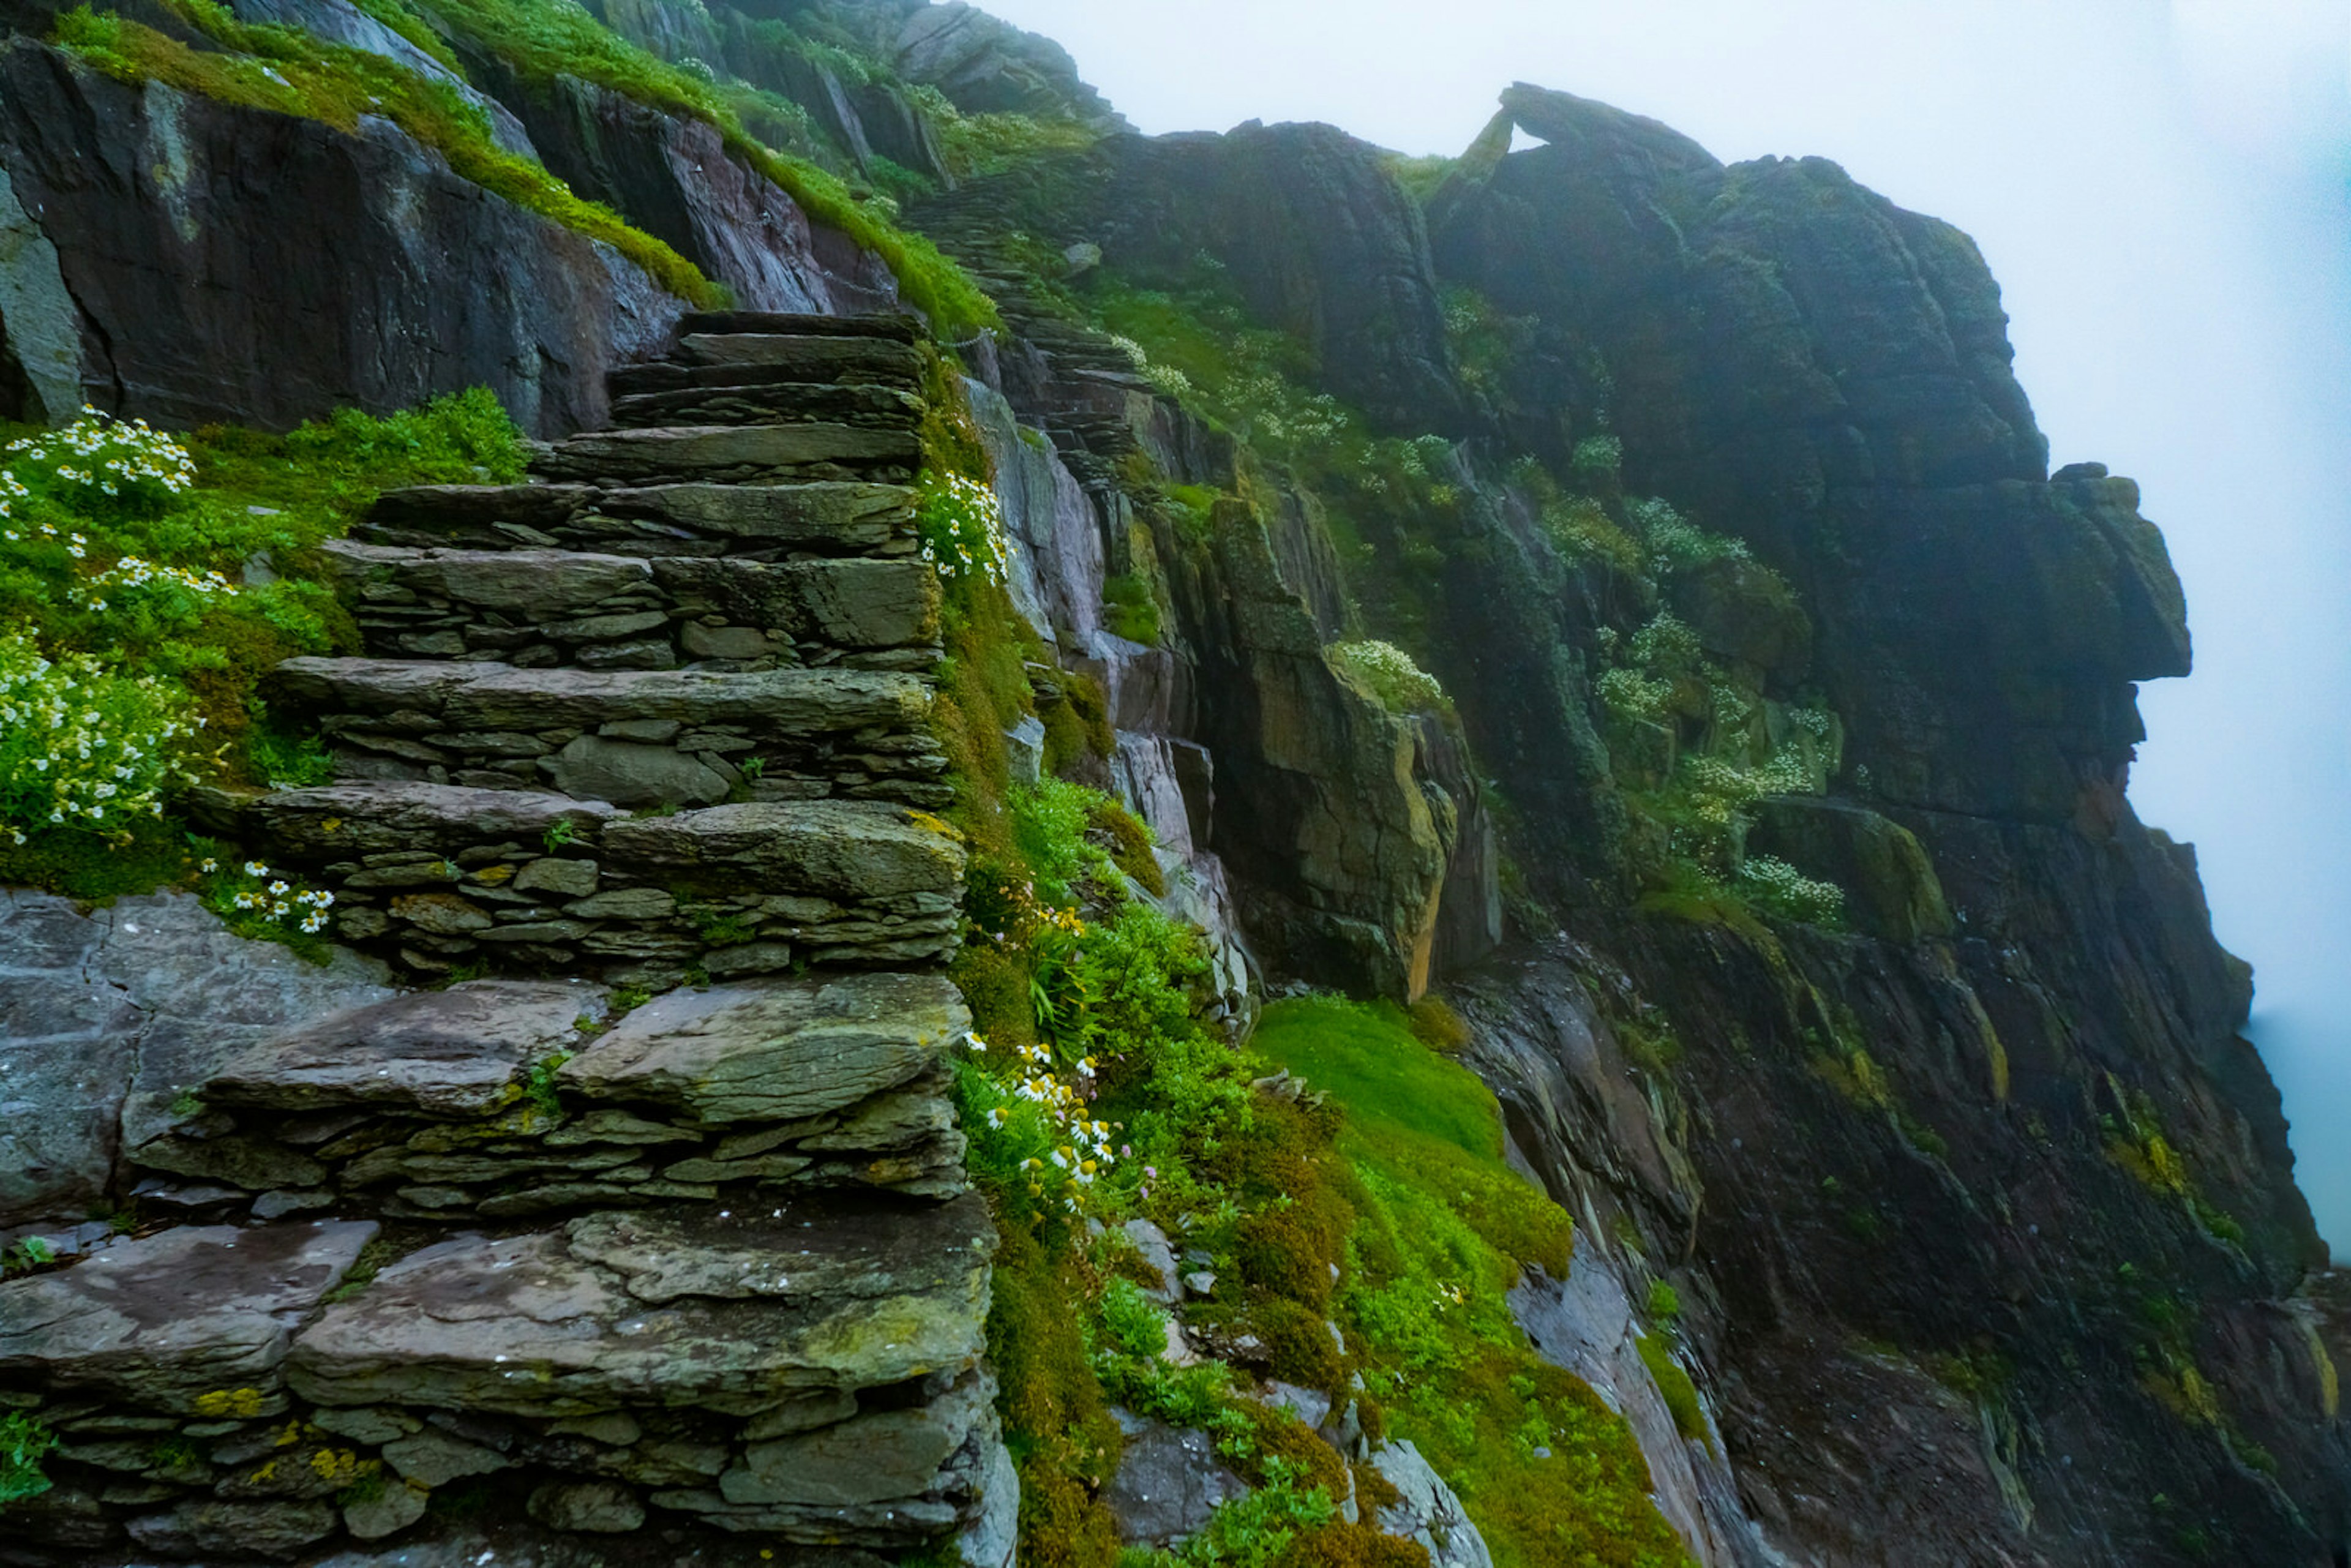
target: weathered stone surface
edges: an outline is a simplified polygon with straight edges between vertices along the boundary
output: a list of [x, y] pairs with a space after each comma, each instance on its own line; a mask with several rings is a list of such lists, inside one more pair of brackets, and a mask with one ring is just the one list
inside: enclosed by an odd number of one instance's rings
[[530, 1065], [572, 1042], [579, 1019], [601, 1016], [601, 988], [567, 982], [475, 981], [434, 992], [421, 992], [329, 1017], [263, 1040], [226, 1064], [204, 1089], [207, 1102], [288, 1112], [360, 1105], [411, 1108], [441, 1117], [477, 1115], [503, 1105]]
[[496, 1239], [471, 1234], [434, 1245], [388, 1268], [356, 1299], [331, 1306], [297, 1340], [286, 1370], [291, 1387], [321, 1405], [402, 1404], [548, 1416], [585, 1416], [632, 1405], [755, 1413], [811, 1389], [876, 1386], [968, 1367], [980, 1353], [994, 1232], [977, 1197], [926, 1207], [863, 1207], [797, 1201], [722, 1218], [711, 1210], [589, 1217], [561, 1232]]
[[908, 674], [828, 670], [785, 670], [743, 674], [684, 671], [612, 671], [518, 669], [494, 664], [445, 664], [304, 657], [282, 663], [271, 679], [284, 698], [316, 713], [430, 714], [443, 727], [460, 732], [506, 732], [584, 727], [622, 720], [674, 719], [689, 725], [754, 721], [778, 734], [819, 733], [876, 727], [906, 727], [922, 722], [930, 704], [924, 683]]
[[[388, 413], [438, 393], [486, 384], [527, 429], [552, 436], [601, 419], [606, 368], [658, 340], [682, 308], [618, 253], [481, 191], [382, 119], [368, 119], [355, 135], [313, 121], [194, 96], [154, 81], [124, 85], [19, 33], [0, 57], [0, 158], [17, 200], [53, 246], [82, 322], [80, 382], [86, 400], [179, 429], [219, 419], [281, 428], [340, 405]], [[280, 352], [257, 357], [254, 343], [279, 344]]]
[[832, 554], [850, 554], [878, 549], [911, 536], [914, 495], [904, 486], [836, 481], [790, 486], [726, 485], [686, 483], [612, 490], [602, 494], [597, 510], [615, 517], [641, 519], [753, 545], [791, 546]]
[[639, 1529], [647, 1519], [644, 1507], [632, 1489], [611, 1482], [549, 1483], [533, 1490], [527, 1506], [529, 1516], [552, 1528], [570, 1531], [602, 1534], [622, 1534]]
[[1394, 1441], [1373, 1453], [1372, 1465], [1401, 1495], [1400, 1500], [1379, 1510], [1379, 1528], [1390, 1534], [1415, 1541], [1428, 1551], [1433, 1568], [1492, 1568], [1489, 1550], [1457, 1497], [1410, 1441]]
[[0, 890], [0, 1240], [39, 1227], [80, 1220], [109, 1202], [123, 1143], [151, 1140], [172, 1123], [171, 1104], [248, 1044], [300, 1019], [390, 996], [382, 966], [340, 949], [327, 967], [311, 966], [281, 946], [238, 939], [191, 895], [172, 894], [125, 898], [85, 915], [70, 901], [25, 890]]
[[134, 1519], [127, 1528], [140, 1545], [177, 1557], [256, 1556], [274, 1561], [287, 1560], [335, 1531], [338, 1514], [327, 1502], [314, 1500], [253, 1502], [204, 1500], [185, 1501], [171, 1512]]
[[474, 609], [543, 617], [589, 613], [614, 595], [651, 586], [652, 568], [642, 559], [568, 551], [522, 550], [504, 551], [385, 547], [338, 539], [322, 545], [323, 557], [345, 581], [356, 587], [394, 585], [418, 595], [442, 598]]
[[884, 339], [741, 332], [718, 334], [686, 331], [680, 337], [674, 362], [690, 366], [760, 367], [805, 382], [888, 380], [910, 386], [918, 384], [924, 370], [920, 353], [913, 347]]
[[1206, 1432], [1176, 1427], [1123, 1411], [1114, 1412], [1125, 1438], [1118, 1468], [1101, 1495], [1117, 1520], [1121, 1540], [1128, 1544], [1165, 1547], [1181, 1542], [1200, 1530], [1218, 1505], [1246, 1494], [1248, 1488], [1218, 1458]]
[[12, 1382], [103, 1393], [134, 1406], [193, 1416], [235, 1414], [241, 1403], [282, 1409], [280, 1371], [291, 1331], [342, 1278], [378, 1228], [368, 1222], [298, 1221], [244, 1229], [223, 1227], [184, 1228], [120, 1243], [63, 1270], [0, 1283], [0, 1375]]
[[799, 641], [844, 649], [892, 648], [935, 641], [937, 634], [938, 581], [935, 570], [923, 561], [849, 559], [764, 563], [726, 559], [664, 558], [651, 563], [657, 582], [683, 606], [707, 605], [745, 624], [778, 632]]
[[674, 872], [677, 885], [711, 884], [716, 878], [748, 878], [730, 884], [807, 893], [840, 900], [883, 903], [904, 895], [951, 893], [961, 876], [965, 852], [947, 831], [903, 809], [862, 802], [816, 800], [789, 804], [737, 804], [664, 817], [616, 820], [606, 827], [603, 841], [607, 862], [646, 873]]
[[800, 1434], [750, 1445], [740, 1462], [719, 1478], [719, 1493], [730, 1503], [840, 1507], [880, 1502], [928, 1490], [943, 1464], [963, 1446], [985, 1413], [995, 1391], [992, 1379], [975, 1376], [944, 1397], [920, 1408], [876, 1412]]
[[423, 1515], [428, 1499], [425, 1490], [397, 1481], [344, 1505], [342, 1512], [344, 1525], [353, 1537], [364, 1542], [378, 1540], [410, 1527]]
[[462, 1477], [492, 1473], [508, 1467], [510, 1461], [493, 1448], [467, 1441], [434, 1427], [427, 1427], [386, 1443], [381, 1449], [382, 1458], [405, 1479], [428, 1489], [443, 1486]]
[[813, 222], [789, 193], [730, 153], [718, 129], [697, 118], [674, 114], [569, 74], [527, 83], [496, 56], [477, 50], [467, 64], [477, 83], [507, 103], [521, 119], [546, 165], [586, 199], [603, 202], [678, 251], [751, 308], [794, 312], [867, 309], [895, 299], [896, 281], [887, 267], [831, 228]]
[[597, 736], [581, 736], [569, 742], [545, 765], [548, 779], [565, 794], [582, 799], [604, 800], [622, 807], [712, 805], [726, 800], [731, 788], [729, 779], [695, 756], [664, 747], [606, 739]]
[[701, 990], [677, 989], [636, 1010], [559, 1071], [559, 1083], [591, 1098], [649, 1104], [688, 1113], [706, 1124], [793, 1120], [838, 1110], [914, 1078], [938, 1062], [946, 1048], [969, 1028], [970, 1019], [954, 985], [940, 975], [888, 974], [851, 977], [829, 981], [761, 981]]
[[750, 483], [764, 476], [822, 477], [810, 470], [846, 465], [857, 469], [900, 469], [910, 475], [920, 463], [920, 446], [913, 433], [840, 425], [810, 423], [758, 426], [697, 426], [614, 432], [577, 436], [540, 456], [535, 470], [545, 478], [593, 480], [619, 485], [687, 482], [706, 479], [726, 483]]
[[417, 849], [448, 855], [483, 844], [509, 841], [540, 844], [550, 831], [569, 831], [591, 843], [600, 824], [620, 818], [620, 810], [605, 802], [576, 800], [560, 795], [477, 789], [402, 779], [278, 791], [243, 802], [244, 816], [258, 837], [275, 850], [312, 860], [345, 858], [360, 853]]

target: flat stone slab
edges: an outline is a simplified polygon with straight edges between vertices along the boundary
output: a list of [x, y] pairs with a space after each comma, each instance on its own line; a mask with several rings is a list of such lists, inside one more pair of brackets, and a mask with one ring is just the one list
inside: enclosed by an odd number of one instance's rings
[[191, 1416], [255, 1415], [283, 1408], [280, 1373], [293, 1330], [341, 1281], [378, 1227], [371, 1222], [288, 1222], [249, 1228], [192, 1226], [120, 1243], [63, 1270], [0, 1282], [0, 1381], [103, 1394], [140, 1407]]
[[694, 426], [604, 432], [577, 435], [542, 453], [534, 465], [536, 473], [552, 479], [581, 479], [624, 483], [659, 478], [669, 480], [709, 479], [736, 484], [759, 476], [834, 465], [916, 468], [921, 461], [920, 442], [913, 432], [816, 423], [750, 426]]
[[653, 587], [651, 563], [638, 558], [561, 550], [484, 550], [434, 547], [421, 548], [386, 547], [333, 538], [321, 547], [326, 561], [345, 581], [362, 586], [371, 582], [392, 583], [418, 595], [438, 597], [483, 611], [549, 615], [586, 613], [618, 593]]
[[815, 382], [861, 379], [888, 381], [908, 385], [918, 384], [923, 372], [922, 356], [914, 347], [879, 339], [861, 340], [778, 332], [687, 333], [680, 339], [675, 362], [694, 366], [758, 366], [788, 371], [794, 380]]
[[419, 992], [343, 1012], [271, 1037], [228, 1062], [204, 1090], [207, 1103], [297, 1112], [363, 1105], [404, 1108], [436, 1116], [475, 1116], [496, 1110], [515, 1098], [516, 1087], [533, 1064], [576, 1042], [580, 1019], [601, 1019], [605, 995], [600, 987], [567, 982], [473, 981], [435, 992]]
[[969, 1027], [970, 1018], [955, 986], [943, 976], [884, 973], [821, 981], [778, 980], [671, 992], [639, 1009], [558, 1071], [559, 1084], [591, 1099], [650, 1104], [686, 1112], [708, 1124], [798, 1120], [838, 1110], [923, 1075]]
[[936, 571], [918, 559], [848, 559], [767, 563], [724, 558], [663, 558], [651, 562], [657, 583], [680, 606], [706, 605], [741, 622], [781, 631], [799, 641], [851, 650], [899, 647], [936, 639], [940, 594]]
[[371, 525], [430, 529], [496, 527], [501, 524], [542, 530], [562, 523], [593, 498], [593, 487], [575, 485], [436, 486], [408, 487], [381, 493], [366, 515]]
[[632, 1406], [700, 1407], [744, 1416], [783, 1406], [813, 1389], [859, 1389], [967, 1370], [981, 1356], [995, 1234], [982, 1198], [969, 1195], [943, 1205], [914, 1207], [797, 1202], [752, 1209], [609, 1213], [585, 1217], [555, 1232], [495, 1239], [469, 1233], [427, 1248], [388, 1268], [357, 1298], [330, 1307], [298, 1338], [287, 1363], [287, 1384], [304, 1397], [326, 1406], [401, 1405], [541, 1416], [585, 1416]]
[[602, 824], [622, 815], [610, 804], [542, 792], [471, 788], [407, 780], [386, 780], [307, 788], [255, 797], [240, 804], [245, 825], [274, 851], [312, 859], [410, 851], [452, 853], [475, 845], [505, 841], [538, 844], [559, 831], [591, 843]]
[[913, 526], [915, 493], [906, 486], [834, 481], [783, 486], [718, 485], [691, 482], [614, 489], [604, 493], [594, 509], [614, 517], [643, 520], [700, 535], [847, 554], [881, 549], [909, 533]]
[[689, 312], [678, 322], [680, 334], [786, 334], [824, 337], [877, 338], [911, 344], [928, 335], [921, 318], [903, 311], [890, 311], [831, 314], [733, 309]]
[[603, 828], [602, 845], [608, 862], [647, 875], [672, 874], [684, 884], [730, 894], [749, 890], [799, 891], [852, 904], [884, 903], [911, 894], [958, 894], [966, 854], [956, 838], [935, 819], [898, 807], [862, 801], [814, 800], [799, 802], [732, 804], [670, 816], [612, 820]]
[[923, 724], [930, 710], [932, 691], [921, 679], [909, 674], [826, 669], [789, 669], [741, 674], [681, 670], [597, 671], [572, 669], [519, 669], [495, 663], [445, 663], [355, 658], [301, 657], [284, 661], [270, 676], [275, 695], [314, 714], [420, 715], [440, 728], [475, 732], [533, 731], [632, 721], [677, 721], [687, 725], [758, 723], [771, 734], [810, 735], [867, 729], [906, 730]]

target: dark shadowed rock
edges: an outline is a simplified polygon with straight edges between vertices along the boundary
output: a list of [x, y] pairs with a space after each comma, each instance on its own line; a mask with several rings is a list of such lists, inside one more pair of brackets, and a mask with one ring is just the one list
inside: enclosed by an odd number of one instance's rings
[[[370, 118], [350, 136], [313, 121], [231, 106], [158, 84], [123, 85], [21, 36], [0, 52], [0, 168], [57, 254], [76, 311], [82, 396], [106, 409], [180, 426], [223, 419], [282, 428], [346, 403], [381, 413], [471, 385], [489, 385], [526, 428], [551, 436], [601, 421], [607, 368], [659, 340], [683, 307], [611, 250], [482, 192], [385, 121]], [[30, 340], [35, 324], [10, 322], [11, 341]]]

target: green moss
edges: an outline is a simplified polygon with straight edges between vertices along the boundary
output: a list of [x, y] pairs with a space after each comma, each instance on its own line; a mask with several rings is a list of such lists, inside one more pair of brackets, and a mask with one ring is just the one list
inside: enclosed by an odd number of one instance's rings
[[1164, 875], [1154, 852], [1155, 839], [1148, 826], [1115, 800], [1104, 796], [1095, 802], [1088, 817], [1089, 828], [1110, 840], [1106, 852], [1113, 864], [1155, 897], [1164, 897], [1167, 890]]
[[841, 178], [812, 163], [778, 152], [750, 136], [723, 93], [696, 76], [664, 62], [608, 30], [582, 7], [520, 0], [424, 0], [434, 16], [502, 57], [528, 80], [544, 86], [564, 73], [589, 80], [664, 111], [701, 120], [717, 130], [727, 152], [784, 190], [814, 221], [835, 229], [883, 259], [896, 277], [903, 298], [929, 317], [936, 332], [948, 339], [1002, 325], [993, 304], [970, 278], [926, 238], [897, 227], [872, 205], [860, 203]]
[[1639, 1354], [1672, 1416], [1677, 1433], [1686, 1440], [1713, 1444], [1695, 1385], [1660, 1334], [1646, 1334], [1636, 1341]]
[[1103, 589], [1108, 629], [1122, 638], [1148, 646], [1157, 646], [1162, 637], [1161, 611], [1150, 581], [1139, 574], [1124, 574], [1107, 578]]
[[444, 82], [425, 78], [381, 56], [321, 42], [299, 28], [240, 24], [211, 0], [169, 0], [173, 11], [225, 48], [200, 52], [138, 22], [83, 6], [58, 18], [55, 41], [100, 70], [129, 83], [154, 80], [219, 100], [314, 120], [351, 134], [363, 115], [381, 115], [442, 156], [455, 173], [517, 204], [614, 247], [680, 298], [706, 308], [725, 303], [726, 293], [671, 247], [634, 228], [609, 209], [581, 200], [539, 164], [505, 152], [492, 139], [485, 112]]
[[1267, 1009], [1253, 1045], [1344, 1108], [1335, 1146], [1356, 1177], [1348, 1197], [1355, 1216], [1335, 1311], [1392, 1435], [1413, 1438], [1459, 1493], [1501, 1568], [1562, 1563], [1677, 1564], [1687, 1562], [1679, 1542], [1648, 1499], [1647, 1468], [1628, 1428], [1582, 1380], [1541, 1360], [1517, 1327], [1504, 1298], [1526, 1263], [1564, 1275], [1573, 1248], [1569, 1218], [1504, 1163], [1499, 1107], [1476, 1076], [1416, 1040], [1399, 1009], [1317, 999], [1277, 1002]]

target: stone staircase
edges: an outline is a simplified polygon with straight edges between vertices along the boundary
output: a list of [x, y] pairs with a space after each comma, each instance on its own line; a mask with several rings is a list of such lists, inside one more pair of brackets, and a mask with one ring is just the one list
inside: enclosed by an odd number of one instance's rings
[[994, 1229], [965, 1178], [946, 1056], [970, 1019], [938, 965], [956, 939], [963, 860], [928, 720], [938, 648], [938, 587], [913, 530], [925, 350], [906, 320], [720, 315], [689, 318], [672, 358], [614, 373], [615, 428], [542, 451], [531, 486], [433, 488], [387, 496], [334, 559], [365, 641], [364, 657], [292, 660], [274, 676], [276, 701], [319, 722], [336, 758], [336, 782], [211, 804], [277, 873], [335, 893], [339, 936], [443, 988], [305, 1022], [230, 1060], [171, 1131], [125, 1153], [193, 1219], [0, 1285], [0, 1409], [32, 1409], [58, 1437], [48, 1493], [10, 1506], [0, 1563], [384, 1561], [479, 1531], [550, 1563], [599, 1537], [594, 1561], [872, 1563], [957, 1536], [974, 1563], [1007, 1563], [1018, 1496], [982, 1357]]

